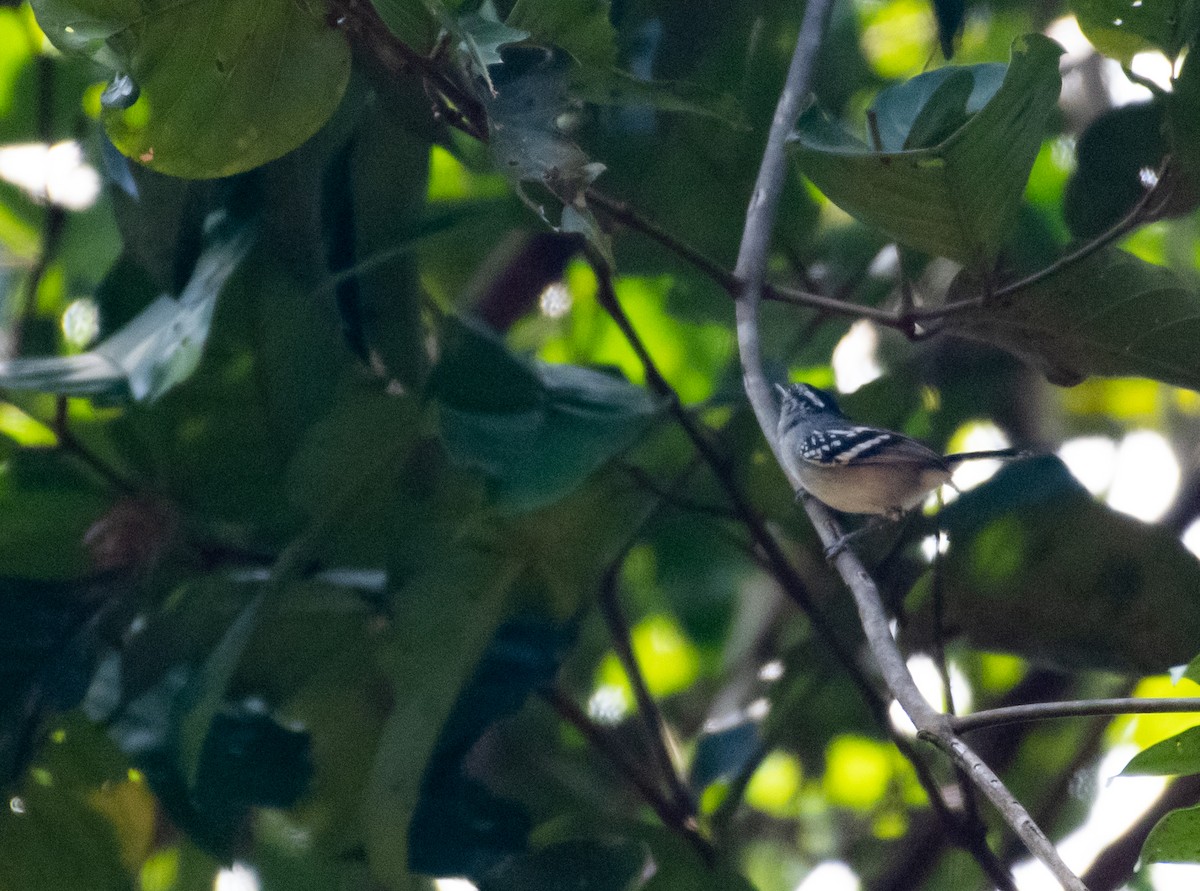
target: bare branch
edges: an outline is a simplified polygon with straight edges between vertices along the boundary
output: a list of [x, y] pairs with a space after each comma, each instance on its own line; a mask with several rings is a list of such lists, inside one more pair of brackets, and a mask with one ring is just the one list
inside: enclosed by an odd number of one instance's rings
[[1129, 698], [1113, 698], [1076, 701], [1035, 703], [992, 709], [950, 718], [950, 727], [958, 733], [1022, 722], [1079, 717], [1171, 713], [1200, 713], [1200, 698], [1167, 698], [1151, 699]]
[[[778, 104], [749, 206], [735, 273], [743, 287], [736, 301], [737, 331], [745, 389], [766, 439], [776, 457], [780, 459], [780, 446], [776, 435], [777, 411], [762, 369], [758, 327], [758, 314], [771, 232], [786, 172], [785, 141], [794, 125], [809, 88], [811, 74], [831, 4], [828, 0], [809, 0], [792, 61]], [[918, 729], [919, 736], [943, 750], [993, 804], [1034, 855], [1044, 862], [1067, 891], [1084, 891], [1084, 885], [1065, 864], [1050, 841], [996, 775], [952, 729], [949, 717], [934, 710], [924, 699], [909, 672], [889, 627], [889, 619], [876, 585], [854, 553], [845, 549], [837, 556], [834, 564], [852, 592], [871, 651], [889, 688]], [[830, 547], [842, 538], [841, 530], [826, 507], [810, 497], [803, 503], [823, 542]], [[799, 480], [790, 480], [799, 491]]]

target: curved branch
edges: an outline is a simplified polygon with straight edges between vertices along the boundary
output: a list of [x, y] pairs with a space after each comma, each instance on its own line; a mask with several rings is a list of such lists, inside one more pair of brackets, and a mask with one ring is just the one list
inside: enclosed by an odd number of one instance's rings
[[[776, 435], [777, 411], [762, 369], [758, 327], [758, 310], [762, 293], [770, 236], [786, 171], [785, 142], [808, 92], [813, 67], [831, 4], [830, 0], [809, 0], [783, 91], [779, 99], [748, 211], [734, 275], [743, 283], [736, 301], [737, 332], [745, 389], [768, 444], [778, 461], [781, 449]], [[1060, 858], [1054, 846], [1004, 784], [952, 728], [949, 717], [932, 709], [918, 689], [890, 632], [889, 619], [875, 583], [852, 551], [842, 550], [834, 563], [853, 595], [870, 649], [890, 690], [916, 726], [920, 737], [942, 749], [995, 806], [1010, 826], [1037, 858], [1044, 862], [1067, 891], [1086, 891], [1085, 887]], [[823, 542], [830, 547], [841, 539], [841, 530], [826, 507], [809, 496], [803, 503]], [[799, 490], [799, 481], [789, 476], [792, 485]]]

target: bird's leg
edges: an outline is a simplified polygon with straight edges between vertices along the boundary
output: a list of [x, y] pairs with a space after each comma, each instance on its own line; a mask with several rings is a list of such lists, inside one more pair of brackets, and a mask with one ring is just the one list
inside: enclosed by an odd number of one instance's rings
[[903, 517], [903, 512], [897, 511], [891, 511], [886, 514], [873, 516], [859, 528], [844, 534], [836, 541], [825, 549], [824, 554], [826, 560], [831, 562], [848, 547], [851, 542], [882, 527], [888, 523], [896, 522]]

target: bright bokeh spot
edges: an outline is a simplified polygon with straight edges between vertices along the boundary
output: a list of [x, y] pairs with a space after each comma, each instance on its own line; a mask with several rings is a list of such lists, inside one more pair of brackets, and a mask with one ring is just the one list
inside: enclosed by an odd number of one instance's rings
[[805, 878], [801, 884], [797, 886], [796, 891], [859, 891], [861, 883], [858, 877], [848, 865], [841, 861], [826, 861], [817, 865]]
[[[596, 688], [589, 698], [586, 709], [589, 716], [599, 724], [612, 725], [619, 723], [633, 708], [633, 694], [622, 670], [621, 675], [623, 680], [622, 684], [602, 684]], [[621, 669], [618, 662], [617, 669]]]
[[980, 653], [978, 657], [978, 672], [979, 684], [986, 693], [997, 694], [1006, 692], [1022, 680], [1028, 671], [1028, 665], [1023, 659], [1009, 654], [995, 653]]
[[827, 767], [823, 780], [823, 787], [827, 798], [832, 804], [860, 811], [870, 810], [881, 802], [893, 778], [893, 764], [890, 748], [884, 743], [858, 736], [844, 735], [833, 739], [826, 752]]
[[1113, 480], [1106, 500], [1110, 507], [1147, 522], [1153, 522], [1161, 518], [1170, 506], [1178, 490], [1181, 477], [1180, 466], [1168, 441], [1155, 430], [1138, 430], [1130, 433], [1123, 439], [1117, 450]]
[[501, 175], [493, 173], [475, 173], [463, 165], [456, 157], [443, 147], [435, 144], [430, 149], [427, 198], [431, 203], [457, 201], [475, 198], [493, 198], [508, 194], [508, 187]]
[[864, 55], [876, 73], [885, 78], [912, 77], [921, 72], [936, 45], [936, 23], [929, 5], [919, 0], [896, 0], [886, 3], [863, 0], [859, 3], [860, 19], [863, 25], [861, 44]]
[[[961, 426], [951, 437], [946, 450], [951, 453], [995, 450], [1008, 448], [1011, 444], [1007, 436], [991, 421], [973, 421]], [[980, 485], [998, 472], [1003, 465], [1002, 461], [995, 459], [965, 461], [955, 469], [952, 479], [955, 486], [963, 492]]]
[[434, 886], [437, 891], [477, 891], [477, 887], [473, 883], [468, 880], [460, 878], [444, 878], [434, 880]]
[[879, 341], [878, 331], [872, 323], [866, 320], [859, 320], [854, 323], [833, 350], [831, 361], [837, 388], [841, 393], [851, 393], [881, 376], [883, 371], [876, 357]]
[[178, 848], [172, 847], [157, 851], [151, 854], [141, 866], [139, 872], [139, 888], [143, 891], [169, 891], [175, 887], [178, 881], [180, 856]]
[[81, 145], [77, 141], [69, 140], [51, 145], [46, 143], [29, 143], [0, 146], [0, 179], [22, 189], [36, 201], [50, 203], [75, 211], [84, 210], [92, 206], [100, 194], [101, 182], [98, 172], [85, 161]]
[[1192, 553], [1200, 559], [1200, 518], [1190, 524], [1182, 535], [1182, 544]]
[[1173, 72], [1173, 64], [1161, 51], [1154, 50], [1140, 52], [1134, 55], [1130, 67], [1134, 74], [1154, 83], [1165, 91], [1170, 91]]
[[634, 627], [632, 634], [632, 642], [634, 653], [650, 693], [655, 696], [667, 696], [688, 688], [697, 678], [700, 666], [700, 656], [694, 644], [689, 640], [676, 622], [669, 616], [658, 614], [647, 618]]
[[[1109, 730], [1109, 737], [1115, 741], [1131, 743], [1139, 749], [1143, 749], [1169, 738], [1189, 728], [1200, 724], [1200, 714], [1171, 714], [1126, 715], [1115, 719]], [[1176, 684], [1167, 674], [1143, 679], [1134, 689], [1133, 696], [1141, 698], [1200, 697], [1200, 685], [1188, 679], [1182, 679]]]
[[777, 751], [769, 754], [756, 769], [746, 789], [745, 800], [751, 807], [780, 818], [796, 815], [797, 801], [802, 779], [802, 769], [798, 759], [787, 753]]
[[98, 305], [89, 298], [81, 298], [71, 302], [64, 311], [61, 320], [61, 326], [65, 340], [72, 348], [83, 349], [92, 343], [100, 332], [100, 314]]
[[57, 444], [57, 437], [51, 429], [10, 403], [0, 403], [0, 435], [4, 435], [23, 447], [49, 447]]
[[1068, 440], [1061, 445], [1057, 454], [1074, 477], [1093, 495], [1099, 495], [1106, 491], [1111, 483], [1116, 469], [1117, 445], [1111, 438], [1100, 436], [1089, 436]]
[[234, 862], [231, 867], [222, 869], [218, 873], [214, 882], [213, 891], [259, 891], [261, 885], [257, 873], [253, 868], [238, 862]]

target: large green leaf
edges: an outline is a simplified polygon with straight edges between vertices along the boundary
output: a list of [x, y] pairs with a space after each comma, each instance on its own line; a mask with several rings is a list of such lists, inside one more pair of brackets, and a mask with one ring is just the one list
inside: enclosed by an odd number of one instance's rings
[[[987, 483], [961, 496], [940, 514], [951, 543], [942, 563], [947, 630], [962, 633], [978, 648], [1009, 651], [1061, 666], [1094, 666], [1129, 672], [1155, 673], [1190, 659], [1200, 638], [1200, 604], [1194, 594], [1200, 587], [1200, 563], [1169, 530], [1145, 524], [1095, 502], [1055, 456], [1045, 456], [1012, 463]], [[928, 614], [909, 630], [915, 637], [928, 630]]]
[[1148, 863], [1161, 862], [1200, 863], [1200, 806], [1196, 807], [1179, 809], [1169, 813], [1160, 820], [1146, 839], [1141, 852], [1141, 859]]
[[1138, 52], [1158, 49], [1173, 59], [1191, 39], [1200, 25], [1200, 4], [1193, 0], [1155, 0], [1151, 2], [1135, 3], [1128, 0], [1072, 0], [1068, 4], [1077, 17], [1080, 26], [1091, 42], [1104, 53], [1128, 64]]
[[418, 886], [410, 870], [409, 836], [426, 769], [446, 720], [503, 616], [508, 591], [521, 565], [518, 561], [491, 553], [466, 540], [444, 542], [443, 559], [435, 560], [426, 571], [414, 576], [397, 592], [393, 638], [380, 659], [391, 685], [394, 705], [377, 749], [365, 801], [366, 850], [373, 876], [389, 888], [404, 891]]
[[482, 469], [494, 485], [496, 499], [512, 509], [527, 509], [552, 502], [578, 486], [588, 474], [631, 445], [645, 429], [658, 410], [645, 392], [618, 377], [574, 366], [527, 363], [510, 354], [493, 335], [459, 321], [448, 322], [442, 360], [435, 372], [434, 388], [439, 400], [442, 436], [452, 456], [462, 463]]
[[1193, 727], [1153, 745], [1139, 753], [1131, 759], [1122, 771], [1121, 775], [1151, 775], [1155, 776], [1188, 775], [1200, 773], [1200, 727]]
[[343, 34], [326, 23], [323, 5], [280, 0], [249, 4], [234, 0], [197, 0], [181, 3], [170, 0], [37, 0], [33, 5], [44, 32], [59, 48], [86, 52], [132, 80], [141, 93], [129, 108], [106, 110], [105, 122], [113, 142], [125, 154], [157, 170], [177, 176], [199, 178], [225, 176], [252, 168], [294, 149], [319, 129], [336, 107], [349, 78], [350, 52]]
[[[1200, 389], [1200, 356], [1194, 347], [1200, 330], [1200, 296], [1188, 288], [1168, 269], [1152, 265], [1118, 249], [1107, 249], [1068, 266], [1029, 287], [984, 306], [947, 317], [946, 332], [1000, 347], [1040, 368], [1052, 382], [1075, 384], [1089, 376], [1142, 376], [1193, 389]], [[967, 293], [961, 282], [950, 290], [956, 296]]]
[[88, 352], [73, 356], [20, 358], [0, 361], [0, 386], [16, 390], [33, 390], [67, 396], [85, 396], [107, 401], [126, 399], [154, 401], [187, 378], [199, 364], [220, 292], [246, 252], [251, 240], [249, 229], [239, 225], [227, 225], [198, 260], [188, 284], [178, 298], [162, 295], [121, 329]]
[[[1058, 60], [1062, 50], [1056, 43], [1039, 35], [1028, 35], [1013, 44], [1012, 58], [1002, 85], [982, 108], [936, 146], [898, 151], [899, 132], [907, 139], [911, 131], [889, 126], [883, 152], [875, 152], [814, 106], [801, 117], [795, 139], [796, 153], [802, 170], [835, 204], [906, 245], [931, 254], [942, 255], [977, 269], [988, 268], [1012, 228], [1028, 176], [1059, 94]], [[900, 95], [883, 94], [878, 101], [889, 123], [924, 120], [937, 116], [943, 126], [957, 114], [967, 116], [977, 96], [985, 95], [996, 77], [993, 65], [959, 69], [974, 80], [970, 91], [951, 90], [950, 75], [939, 75], [895, 88]], [[928, 102], [917, 111], [915, 100], [931, 88]], [[928, 107], [931, 102], [951, 103], [946, 113]]]

